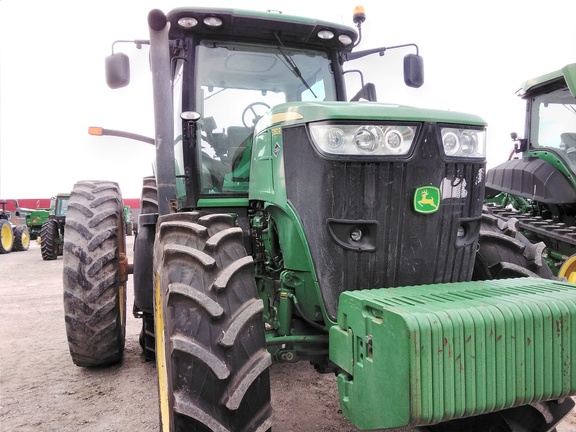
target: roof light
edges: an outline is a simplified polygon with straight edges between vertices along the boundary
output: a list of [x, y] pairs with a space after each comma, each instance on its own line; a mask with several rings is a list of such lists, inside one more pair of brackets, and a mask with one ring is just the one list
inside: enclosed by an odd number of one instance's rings
[[361, 24], [364, 22], [366, 18], [364, 6], [359, 5], [354, 8], [353, 15], [353, 22], [357, 25]]
[[197, 25], [199, 21], [195, 18], [191, 17], [183, 17], [178, 20], [178, 23], [181, 27], [186, 28], [191, 28]]
[[207, 16], [209, 17], [205, 17], [203, 21], [204, 24], [210, 27], [220, 27], [223, 23], [223, 22], [220, 18], [213, 16]]
[[332, 31], [326, 30], [322, 30], [318, 32], [318, 37], [321, 39], [329, 40], [334, 38], [334, 34]]
[[343, 35], [345, 34], [338, 36], [339, 41], [345, 46], [351, 45], [353, 41], [352, 40], [348, 35]]

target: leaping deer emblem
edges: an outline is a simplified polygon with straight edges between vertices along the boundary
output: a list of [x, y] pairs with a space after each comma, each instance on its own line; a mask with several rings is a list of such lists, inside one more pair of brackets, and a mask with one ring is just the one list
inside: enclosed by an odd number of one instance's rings
[[422, 206], [427, 205], [431, 205], [434, 209], [438, 209], [438, 205], [434, 202], [434, 198], [428, 198], [427, 196], [429, 192], [425, 189], [421, 191], [421, 198], [418, 202], [418, 204]]

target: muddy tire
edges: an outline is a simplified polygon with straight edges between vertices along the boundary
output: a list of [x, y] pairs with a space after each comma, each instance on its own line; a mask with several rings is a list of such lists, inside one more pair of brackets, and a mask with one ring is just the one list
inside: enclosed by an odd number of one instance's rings
[[156, 180], [154, 176], [149, 176], [143, 178], [143, 184], [141, 196], [141, 214], [158, 213], [158, 209], [157, 186]]
[[[135, 290], [135, 315], [142, 319], [142, 326], [139, 337], [139, 342], [146, 360], [155, 360], [155, 345], [153, 303], [153, 284], [154, 274], [152, 264], [155, 233], [155, 223], [147, 221], [141, 228], [138, 222], [134, 224], [135, 234], [140, 233], [136, 238], [134, 244], [134, 273], [133, 277]], [[155, 176], [143, 177], [143, 182], [140, 203], [140, 215], [150, 215], [158, 213], [157, 188]]]
[[40, 239], [41, 253], [43, 260], [56, 260], [58, 255], [58, 237], [59, 237], [57, 224], [56, 221], [46, 221], [42, 226], [40, 235]]
[[0, 219], [0, 254], [6, 254], [11, 252], [13, 248], [14, 242], [14, 236], [12, 226], [6, 219]]
[[29, 249], [30, 241], [30, 235], [29, 228], [25, 225], [18, 226], [13, 227], [14, 239], [13, 251], [26, 251]]
[[125, 242], [123, 216], [123, 202], [118, 185], [112, 182], [98, 181], [77, 182], [72, 191], [68, 206], [63, 258], [64, 274], [63, 273], [65, 321], [70, 353], [75, 364], [84, 367], [101, 366], [118, 362], [122, 359], [125, 341], [126, 297], [126, 273]]
[[[226, 215], [200, 216], [196, 213], [183, 213], [159, 217], [155, 256], [156, 277], [155, 296], [156, 351], [159, 384], [161, 431], [268, 431], [271, 426], [271, 417], [269, 368], [272, 358], [266, 349], [262, 312], [264, 303], [258, 298], [253, 272], [253, 261], [244, 248], [242, 229], [229, 226], [232, 219]], [[222, 223], [228, 226], [221, 230]]]
[[490, 214], [484, 214], [482, 221], [478, 246], [472, 280], [501, 279], [519, 277], [536, 277], [552, 279], [553, 273], [543, 259], [543, 253], [545, 246], [544, 242], [532, 243], [518, 231], [516, 218], [505, 222]]

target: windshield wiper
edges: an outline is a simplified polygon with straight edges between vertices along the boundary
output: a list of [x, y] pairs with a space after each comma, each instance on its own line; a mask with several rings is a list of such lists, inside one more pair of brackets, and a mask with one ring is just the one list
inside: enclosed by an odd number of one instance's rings
[[316, 99], [317, 96], [302, 75], [299, 69], [293, 59], [289, 55], [286, 51], [286, 49], [277, 33], [274, 34], [279, 43], [278, 48], [285, 60], [289, 69], [293, 72], [295, 76], [299, 78], [300, 80], [312, 94]]

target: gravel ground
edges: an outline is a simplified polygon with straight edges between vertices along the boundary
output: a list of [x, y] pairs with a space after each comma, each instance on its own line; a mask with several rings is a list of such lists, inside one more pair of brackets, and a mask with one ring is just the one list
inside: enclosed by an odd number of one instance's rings
[[[55, 261], [43, 261], [38, 244], [32, 243], [29, 251], [0, 255], [0, 428], [1, 432], [44, 431], [72, 432], [85, 431], [158, 431], [158, 413], [155, 363], [143, 360], [138, 340], [141, 322], [128, 314], [125, 356], [122, 363], [113, 367], [90, 369], [76, 367], [71, 360], [66, 339], [62, 299], [62, 257]], [[298, 364], [273, 365], [271, 369], [272, 393], [275, 421], [274, 432], [309, 432], [313, 431], [346, 432], [357, 431], [339, 411], [338, 395], [334, 375], [318, 375], [309, 364], [303, 362]], [[573, 411], [558, 427], [558, 432], [576, 431], [576, 415]], [[128, 309], [131, 310], [132, 282], [130, 277], [128, 285]], [[127, 249], [131, 253], [134, 237], [127, 237]]]

